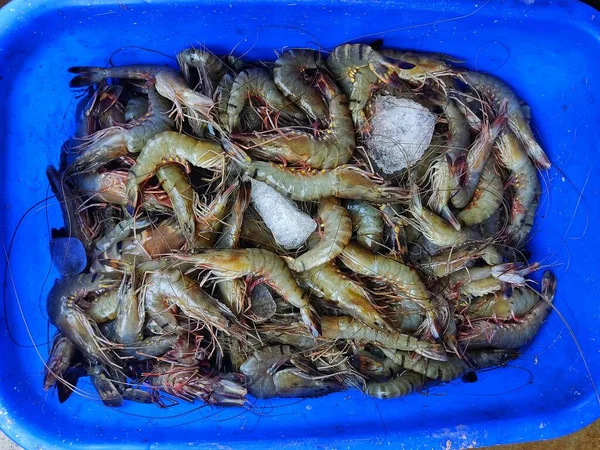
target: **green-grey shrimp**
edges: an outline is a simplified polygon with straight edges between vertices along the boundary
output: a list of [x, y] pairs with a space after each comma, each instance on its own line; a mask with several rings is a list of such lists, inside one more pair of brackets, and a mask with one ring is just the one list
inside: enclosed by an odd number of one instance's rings
[[245, 134], [238, 134], [233, 137], [250, 146], [248, 150], [254, 155], [268, 160], [285, 161], [289, 163], [302, 163], [318, 169], [331, 169], [346, 163], [350, 160], [355, 148], [355, 134], [346, 98], [333, 81], [326, 74], [318, 74], [314, 82], [318, 91], [325, 99], [328, 105], [328, 113], [324, 118], [328, 123], [327, 127], [314, 133], [301, 131], [296, 128], [279, 128], [275, 131], [263, 133]]
[[154, 175], [159, 166], [172, 162], [188, 162], [194, 166], [207, 169], [218, 170], [222, 169], [225, 155], [219, 144], [210, 140], [198, 140], [176, 132], [167, 131], [157, 134], [147, 141], [137, 158], [136, 162], [131, 168], [128, 174], [127, 185], [128, 207], [133, 210], [137, 203], [140, 184]]
[[119, 282], [98, 274], [82, 274], [78, 275], [67, 276], [57, 280], [47, 296], [47, 312], [50, 322], [66, 337], [91, 361], [98, 361], [110, 366], [115, 365], [106, 349], [101, 346], [99, 332], [82, 309], [78, 304], [83, 299], [89, 294], [99, 294], [117, 287]]
[[493, 321], [478, 320], [464, 326], [463, 330], [459, 334], [459, 341], [468, 348], [482, 348], [486, 347], [516, 349], [528, 344], [535, 336], [551, 311], [556, 288], [556, 279], [551, 272], [547, 271], [543, 274], [541, 290], [542, 300], [538, 301], [531, 311], [524, 316], [517, 322], [503, 322], [497, 323]]
[[519, 356], [519, 350], [492, 349], [476, 350], [468, 352], [466, 359], [472, 364], [468, 364], [463, 360], [450, 354], [447, 361], [438, 361], [429, 359], [403, 351], [382, 349], [385, 355], [397, 364], [406, 370], [410, 370], [430, 379], [447, 382], [459, 378], [472, 371], [502, 365]]
[[502, 320], [514, 319], [522, 317], [528, 313], [536, 304], [540, 300], [539, 295], [536, 291], [528, 287], [522, 288], [516, 287], [509, 298], [501, 293], [494, 293], [474, 299], [468, 307], [466, 314], [472, 320], [486, 318]]
[[533, 160], [538, 168], [545, 169], [550, 168], [551, 164], [547, 156], [536, 140], [530, 127], [529, 122], [524, 115], [522, 105], [520, 100], [509, 86], [502, 81], [488, 74], [464, 71], [459, 75], [468, 84], [489, 97], [494, 104], [496, 108], [500, 108], [502, 102], [507, 100], [508, 127], [514, 134], [522, 144], [526, 152]]
[[273, 80], [281, 92], [292, 102], [300, 107], [312, 121], [324, 121], [328, 113], [328, 109], [320, 95], [319, 91], [313, 87], [313, 82], [314, 78], [318, 72], [322, 72], [325, 68], [325, 62], [318, 51], [306, 49], [288, 49], [275, 62], [273, 68]]
[[394, 49], [381, 49], [380, 52], [385, 57], [414, 65], [414, 67], [396, 72], [400, 78], [413, 84], [421, 85], [430, 80], [434, 81], [438, 84], [444, 86], [446, 83], [445, 77], [454, 75], [457, 71], [448, 62], [460, 62], [450, 56], [439, 53], [434, 53], [407, 51]]
[[428, 380], [422, 375], [409, 371], [404, 371], [388, 381], [383, 382], [371, 381], [367, 381], [366, 394], [372, 397], [380, 399], [389, 399], [402, 397], [421, 390], [426, 384]]
[[189, 85], [192, 85], [192, 81], [190, 69], [196, 69], [199, 78], [196, 90], [210, 97], [212, 97], [215, 88], [227, 71], [227, 68], [220, 58], [209, 51], [205, 48], [187, 48], [177, 54], [177, 60], [184, 78]]
[[309, 298], [298, 286], [284, 260], [275, 254], [266, 250], [251, 248], [249, 249], [235, 249], [203, 250], [193, 255], [174, 255], [175, 258], [191, 263], [200, 268], [211, 270], [219, 277], [225, 279], [232, 279], [247, 276], [252, 276], [260, 278], [282, 296], [287, 302], [300, 309], [303, 321], [313, 335], [318, 337], [321, 333], [320, 319]]
[[67, 169], [67, 174], [77, 174], [96, 170], [111, 161], [120, 157], [125, 156], [129, 153], [139, 153], [149, 139], [158, 133], [173, 129], [173, 122], [170, 118], [168, 113], [171, 107], [171, 103], [156, 92], [155, 88], [150, 88], [148, 92], [149, 106], [147, 112], [142, 116], [127, 123], [101, 130], [87, 137], [77, 148], [80, 153], [75, 161]]
[[504, 196], [504, 185], [501, 178], [496, 172], [493, 160], [490, 158], [482, 173], [477, 186], [470, 201], [460, 213], [456, 216], [459, 221], [466, 226], [472, 226], [480, 223], [492, 216], [502, 203]]
[[497, 144], [497, 156], [500, 162], [510, 173], [509, 184], [512, 188], [513, 193], [511, 203], [509, 221], [506, 232], [516, 245], [523, 244], [532, 227], [526, 223], [527, 215], [536, 210], [539, 194], [541, 190], [540, 183], [534, 166], [518, 140], [512, 132], [506, 131], [500, 135]]
[[227, 123], [228, 131], [234, 131], [239, 127], [241, 114], [250, 97], [254, 97], [259, 98], [270, 109], [289, 120], [302, 122], [305, 118], [304, 114], [298, 108], [295, 104], [286, 99], [277, 87], [266, 70], [261, 68], [250, 68], [242, 71], [235, 78], [231, 90], [227, 107], [228, 122]]
[[374, 252], [381, 250], [383, 243], [383, 237], [384, 223], [381, 212], [379, 209], [365, 201], [353, 200], [349, 200], [343, 203], [351, 218], [353, 231], [357, 242], [364, 247]]
[[355, 340], [360, 342], [377, 343], [384, 347], [398, 350], [413, 351], [428, 358], [445, 361], [447, 357], [445, 350], [441, 344], [420, 340], [412, 336], [396, 332], [372, 328], [351, 317], [345, 316], [322, 316], [322, 324], [323, 338], [328, 339], [340, 339]]
[[91, 171], [74, 177], [74, 183], [80, 191], [96, 201], [119, 205], [127, 205], [126, 184], [127, 172], [120, 170], [113, 170], [111, 171], [99, 172]]
[[173, 110], [177, 121], [181, 125], [184, 117], [183, 108], [185, 107], [205, 117], [209, 117], [213, 103], [210, 98], [195, 91], [187, 85], [184, 79], [174, 70], [168, 67], [155, 65], [128, 65], [130, 66], [110, 67], [104, 68], [100, 67], [80, 66], [68, 68], [68, 72], [78, 74], [70, 82], [70, 87], [78, 87], [87, 86], [98, 83], [108, 78], [132, 79], [144, 81], [149, 88], [153, 87], [163, 97], [171, 101]]
[[380, 83], [396, 86], [399, 84], [399, 73], [406, 69], [412, 69], [415, 65], [399, 61], [390, 61], [375, 50], [370, 46], [362, 44], [345, 44], [335, 48], [327, 60], [327, 65], [349, 99], [351, 113], [356, 129], [367, 133], [370, 129], [363, 111], [371, 94], [373, 87]]
[[388, 320], [383, 317], [378, 311], [368, 293], [361, 285], [345, 276], [338, 268], [332, 260], [322, 265], [300, 273], [297, 276], [300, 280], [302, 284], [308, 287], [313, 295], [320, 297], [333, 304], [341, 310], [371, 327], [376, 328], [386, 328], [391, 331], [394, 331]]
[[319, 202], [318, 217], [321, 228], [316, 233], [320, 235], [319, 241], [306, 252], [295, 258], [287, 258], [288, 265], [293, 271], [300, 272], [308, 270], [326, 263], [336, 258], [350, 241], [352, 233], [352, 224], [348, 212], [340, 204], [339, 200], [334, 197], [326, 197]]

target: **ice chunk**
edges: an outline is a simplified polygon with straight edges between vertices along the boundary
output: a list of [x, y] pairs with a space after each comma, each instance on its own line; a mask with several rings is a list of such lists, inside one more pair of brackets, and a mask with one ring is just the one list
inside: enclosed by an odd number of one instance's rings
[[374, 112], [370, 120], [372, 131], [366, 142], [367, 151], [378, 168], [385, 174], [393, 174], [404, 168], [409, 167], [420, 159], [431, 142], [436, 121], [436, 116], [425, 107], [413, 100], [391, 96], [380, 96], [375, 99], [373, 108]]
[[284, 248], [289, 250], [298, 248], [302, 245], [317, 227], [316, 222], [307, 214], [301, 211], [294, 202], [284, 197], [275, 190], [266, 184], [252, 179], [251, 182], [251, 200], [254, 207], [272, 233], [277, 243]]

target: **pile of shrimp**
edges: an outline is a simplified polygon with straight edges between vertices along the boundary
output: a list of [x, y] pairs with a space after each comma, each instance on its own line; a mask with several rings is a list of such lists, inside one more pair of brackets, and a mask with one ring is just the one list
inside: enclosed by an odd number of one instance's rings
[[[551, 164], [531, 132], [529, 110], [506, 84], [490, 75], [470, 71], [449, 56], [347, 44], [326, 53], [302, 49], [287, 50], [273, 63], [216, 56], [205, 49], [185, 49], [177, 55], [179, 70], [161, 66], [72, 67], [71, 87], [87, 89], [76, 133], [63, 147], [60, 167], [46, 170], [50, 184], [62, 207], [65, 234], [85, 248], [85, 270], [63, 273], [47, 295], [48, 317], [57, 330], [46, 366], [44, 388], [56, 388], [61, 403], [78, 391], [77, 380], [87, 375], [104, 404], [117, 407], [126, 400], [163, 405], [167, 397], [210, 404], [245, 406], [248, 397], [313, 397], [354, 387], [375, 398], [395, 398], [468, 375], [480, 369], [504, 365], [519, 356], [519, 349], [530, 343], [551, 311], [557, 281], [546, 270], [537, 291], [529, 275], [541, 266], [527, 261], [527, 248], [540, 196], [538, 172]], [[368, 145], [374, 101], [385, 95], [416, 100], [437, 117], [432, 143], [419, 162], [386, 179], [372, 168]], [[293, 251], [282, 248], [249, 202], [253, 180], [266, 183], [314, 218], [317, 228], [301, 247]]]

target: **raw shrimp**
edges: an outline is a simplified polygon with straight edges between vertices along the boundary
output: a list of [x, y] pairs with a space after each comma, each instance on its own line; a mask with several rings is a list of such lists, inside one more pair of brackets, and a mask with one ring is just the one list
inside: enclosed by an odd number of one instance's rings
[[459, 221], [466, 226], [470, 226], [481, 223], [493, 215], [495, 211], [499, 208], [503, 200], [504, 194], [504, 186], [501, 177], [497, 174], [494, 166], [493, 159], [490, 158], [484, 169], [478, 184], [470, 201], [462, 211], [456, 216]]
[[356, 129], [367, 132], [370, 130], [363, 110], [371, 94], [373, 87], [380, 83], [389, 84], [396, 87], [400, 81], [398, 73], [404, 70], [414, 68], [414, 65], [400, 61], [391, 62], [371, 47], [363, 44], [345, 44], [335, 48], [327, 60], [327, 65], [349, 99], [352, 116]]
[[197, 233], [194, 249], [203, 248], [209, 248], [213, 247], [223, 226], [224, 219], [228, 211], [227, 207], [232, 193], [238, 187], [236, 182], [223, 191], [218, 192], [212, 202], [205, 207], [203, 205], [200, 212], [196, 214], [197, 218]]
[[107, 114], [110, 110], [119, 109], [118, 102], [120, 96], [123, 90], [122, 86], [116, 85], [100, 84], [97, 90], [94, 92], [83, 111], [83, 123], [85, 126], [85, 133], [76, 133], [76, 137], [84, 137], [94, 133], [98, 128], [98, 124], [102, 128], [106, 128], [107, 123], [99, 124], [99, 122], [107, 122], [103, 120], [112, 117], [112, 114]]
[[459, 341], [469, 348], [482, 348], [486, 347], [514, 349], [519, 348], [531, 342], [548, 316], [552, 308], [556, 287], [556, 279], [551, 272], [547, 271], [543, 274], [541, 293], [543, 300], [538, 301], [531, 311], [517, 322], [502, 322], [498, 323], [482, 320], [474, 321], [459, 333]]
[[189, 177], [181, 165], [177, 164], [166, 164], [156, 168], [156, 175], [161, 186], [168, 196], [172, 205], [174, 214], [178, 222], [189, 248], [193, 248], [196, 242], [196, 223], [194, 211], [194, 206], [196, 194], [190, 183]]
[[258, 161], [252, 161], [242, 156], [240, 151], [228, 143], [224, 143], [226, 151], [239, 164], [245, 169], [249, 176], [266, 183], [282, 194], [294, 200], [305, 201], [313, 201], [332, 196], [344, 198], [370, 201], [375, 203], [396, 202], [407, 200], [408, 195], [407, 189], [386, 185], [382, 179], [352, 165], [343, 165], [330, 170], [306, 170], [280, 166], [270, 163]]
[[318, 90], [313, 87], [314, 78], [319, 72], [322, 73], [325, 68], [325, 63], [320, 53], [314, 50], [304, 49], [291, 49], [284, 52], [275, 62], [273, 68], [273, 78], [274, 82], [282, 93], [292, 102], [300, 107], [312, 121], [319, 121], [324, 122], [328, 113], [328, 109], [323, 100]]
[[468, 352], [466, 358], [472, 365], [467, 364], [465, 361], [455, 356], [449, 355], [447, 361], [438, 361], [429, 359], [403, 351], [382, 349], [385, 355], [398, 365], [405, 369], [418, 373], [427, 378], [447, 382], [461, 377], [467, 373], [475, 370], [502, 365], [519, 356], [519, 350], [488, 349], [482, 350], [476, 350]]
[[368, 381], [365, 393], [371, 397], [382, 399], [388, 399], [397, 398], [411, 394], [420, 390], [425, 386], [427, 379], [423, 376], [414, 372], [408, 371], [404, 371], [388, 381], [384, 382]]
[[239, 378], [230, 379], [220, 373], [214, 372], [203, 374], [198, 367], [187, 367], [161, 362], [152, 368], [151, 372], [143, 374], [144, 378], [150, 385], [178, 398], [192, 402], [199, 399], [209, 405], [222, 406], [243, 406], [246, 402], [245, 397], [247, 390], [242, 386]]
[[537, 166], [542, 169], [548, 169], [551, 165], [550, 161], [547, 156], [534, 137], [528, 121], [525, 117], [521, 102], [511, 88], [502, 81], [488, 74], [464, 71], [459, 75], [465, 82], [491, 99], [495, 106], [499, 108], [504, 99], [508, 101], [508, 127], [514, 134], [522, 144], [526, 152], [533, 160]]
[[350, 200], [343, 203], [351, 218], [353, 231], [356, 237], [356, 241], [364, 247], [369, 249], [374, 252], [378, 252], [382, 248], [384, 223], [380, 210], [367, 202], [355, 200]]
[[453, 205], [457, 208], [464, 208], [472, 198], [477, 187], [482, 173], [489, 159], [494, 142], [503, 129], [506, 118], [505, 101], [501, 105], [501, 111], [490, 127], [484, 121], [479, 135], [469, 150], [467, 154], [465, 166], [466, 170], [462, 177], [463, 180], [461, 184], [452, 194], [451, 200]]
[[301, 280], [302, 284], [307, 286], [313, 295], [323, 298], [332, 303], [346, 313], [354, 317], [364, 323], [374, 328], [386, 328], [391, 331], [394, 331], [392, 327], [389, 323], [377, 310], [368, 294], [364, 288], [341, 273], [334, 262], [330, 261], [322, 265], [300, 273], [296, 276]]
[[447, 63], [452, 62], [461, 62], [450, 56], [439, 53], [433, 53], [406, 51], [394, 49], [381, 49], [380, 53], [384, 56], [391, 59], [414, 65], [414, 67], [396, 72], [399, 78], [415, 84], [421, 85], [430, 80], [432, 80], [445, 87], [446, 82], [445, 77], [455, 75], [456, 71]]
[[184, 117], [183, 106], [205, 117], [209, 117], [213, 103], [211, 99], [189, 88], [182, 77], [174, 70], [166, 66], [140, 65], [128, 65], [130, 66], [112, 67], [103, 68], [99, 67], [80, 66], [68, 68], [68, 72], [78, 74], [69, 82], [71, 87], [87, 86], [98, 83], [108, 78], [115, 78], [139, 80], [144, 81], [149, 88], [149, 93], [152, 87], [163, 97], [171, 101], [176, 119], [181, 126]]
[[526, 218], [531, 212], [535, 213], [541, 189], [535, 168], [514, 134], [509, 131], [505, 131], [500, 136], [497, 143], [497, 156], [501, 164], [510, 171], [509, 183], [513, 191], [510, 210], [510, 217], [506, 232], [513, 242], [517, 245], [523, 244], [532, 227], [527, 224]]
[[127, 180], [128, 207], [132, 208], [137, 204], [139, 185], [154, 175], [157, 168], [166, 163], [175, 162], [188, 162], [196, 167], [217, 170], [223, 169], [224, 161], [224, 153], [219, 144], [210, 140], [198, 140], [176, 132], [167, 131], [155, 135], [146, 143], [138, 156], [136, 162], [130, 169]]
[[[178, 269], [160, 271], [149, 274], [145, 281], [143, 286], [146, 311], [159, 325], [166, 320], [157, 316], [162, 315], [162, 311], [154, 309], [153, 305], [164, 303], [177, 305], [185, 315], [217, 329], [227, 334], [241, 334], [239, 327], [235, 325], [233, 315], [228, 308], [203, 291], [194, 280], [182, 274]], [[173, 320], [167, 320], [172, 327]], [[165, 331], [171, 331], [171, 327], [167, 327]]]
[[286, 259], [290, 268], [296, 272], [300, 272], [308, 270], [326, 263], [336, 258], [350, 241], [352, 233], [352, 224], [348, 212], [340, 204], [339, 200], [334, 197], [328, 197], [321, 200], [319, 204], [318, 219], [322, 229], [317, 232], [320, 236], [320, 240], [306, 252], [295, 258], [290, 258]]
[[238, 128], [240, 123], [240, 116], [250, 97], [256, 97], [265, 103], [268, 108], [289, 120], [298, 121], [302, 122], [305, 118], [304, 114], [291, 102], [284, 97], [270, 77], [269, 73], [265, 69], [257, 68], [250, 68], [242, 71], [235, 78], [231, 90], [227, 107], [227, 111], [228, 119], [227, 123], [228, 131], [232, 131]]
[[119, 170], [101, 172], [94, 172], [94, 171], [81, 174], [73, 178], [74, 183], [80, 191], [84, 193], [94, 200], [111, 204], [123, 205], [127, 205], [126, 184], [127, 172]]
[[[250, 203], [250, 191], [246, 183], [242, 183], [239, 189], [230, 213], [225, 220], [225, 228], [218, 239], [215, 246], [222, 249], [233, 248], [238, 248], [244, 220], [244, 214]], [[244, 312], [246, 305], [246, 284], [243, 279], [221, 280], [216, 286], [224, 302], [234, 313], [238, 317]]]
[[344, 249], [340, 257], [344, 265], [356, 273], [383, 281], [390, 284], [401, 292], [401, 296], [412, 300], [420, 305], [426, 312], [428, 323], [428, 329], [436, 339], [440, 335], [438, 328], [436, 314], [431, 301], [430, 295], [426, 287], [419, 277], [417, 271], [399, 262], [380, 254], [373, 254], [368, 250], [354, 244], [349, 244]]
[[168, 117], [168, 112], [171, 107], [171, 103], [157, 93], [154, 88], [150, 88], [148, 92], [149, 106], [146, 114], [128, 123], [98, 131], [85, 139], [77, 148], [80, 153], [75, 161], [67, 169], [67, 174], [78, 174], [96, 170], [111, 161], [120, 157], [125, 156], [129, 153], [139, 153], [149, 139], [158, 133], [173, 129], [173, 121]]
[[46, 392], [48, 390], [56, 384], [57, 380], [61, 379], [63, 375], [71, 365], [76, 355], [77, 350], [73, 343], [65, 336], [59, 332], [55, 336], [53, 339], [48, 358], [44, 370], [44, 376], [43, 387]]
[[145, 316], [145, 312], [144, 305], [140, 301], [136, 291], [135, 278], [135, 271], [130, 274], [125, 273], [121, 285], [118, 290], [117, 296], [118, 302], [115, 323], [115, 335], [117, 343], [126, 344], [133, 344], [143, 339], [142, 331], [144, 326]]
[[457, 230], [461, 230], [461, 225], [451, 210], [448, 205], [452, 193], [456, 191], [459, 187], [459, 178], [452, 173], [452, 167], [449, 158], [446, 154], [439, 154], [432, 162], [428, 168], [425, 175], [430, 181], [432, 193], [428, 201], [428, 205], [445, 220], [449, 223]]
[[214, 89], [226, 73], [227, 68], [219, 58], [205, 48], [189, 48], [177, 53], [177, 59], [178, 63], [184, 77], [188, 85], [192, 85], [190, 73], [190, 68], [196, 69], [199, 79], [196, 89], [208, 96], [212, 97]]
[[244, 134], [233, 136], [251, 146], [249, 150], [253, 155], [270, 160], [281, 160], [291, 163], [299, 162], [318, 169], [331, 169], [348, 162], [352, 156], [355, 148], [355, 133], [345, 96], [327, 75], [320, 74], [314, 79], [317, 89], [325, 99], [329, 107], [329, 114], [323, 117], [328, 118], [328, 126], [323, 130], [317, 130], [315, 135], [311, 132], [305, 132], [292, 128], [282, 128], [266, 133]]
[[182, 249], [186, 242], [182, 232], [176, 220], [172, 219], [161, 221], [158, 225], [146, 229], [123, 241], [122, 250], [124, 261], [134, 263], [128, 259], [136, 258], [136, 263], [158, 257]]
[[225, 279], [232, 279], [247, 276], [252, 276], [261, 278], [288, 302], [300, 309], [303, 321], [314, 336], [319, 336], [321, 332], [320, 319], [308, 297], [298, 286], [285, 262], [279, 256], [266, 250], [252, 248], [245, 249], [204, 250], [197, 254], [191, 255], [174, 255], [175, 258], [194, 264], [200, 268], [212, 270], [218, 276]]
[[234, 81], [234, 76], [230, 72], [224, 75], [216, 88], [214, 95], [216, 106], [217, 104], [217, 110], [220, 123], [222, 127], [227, 127], [228, 125], [229, 118], [227, 110], [230, 96]]
[[125, 121], [130, 122], [137, 119], [147, 113], [149, 106], [149, 102], [147, 98], [139, 96], [141, 97], [134, 97], [128, 101], [125, 107], [125, 111], [124, 115]]
[[328, 339], [343, 339], [377, 343], [385, 347], [398, 350], [413, 351], [428, 358], [445, 361], [447, 357], [442, 345], [421, 340], [409, 335], [377, 329], [370, 328], [354, 318], [346, 316], [322, 316], [322, 324], [323, 338]]
[[483, 259], [487, 264], [496, 265], [502, 263], [502, 256], [498, 250], [492, 245], [479, 246], [481, 247], [471, 246], [467, 246], [458, 250], [452, 249], [447, 250], [434, 256], [429, 256], [419, 261], [419, 269], [428, 275], [438, 278], [444, 277], [465, 268], [473, 265], [477, 259]]
[[471, 320], [478, 319], [487, 318], [504, 320], [522, 317], [528, 313], [539, 301], [539, 294], [530, 287], [520, 288], [516, 287], [509, 298], [501, 294], [490, 294], [473, 300], [469, 306], [466, 314]]
[[96, 274], [82, 274], [80, 275], [67, 276], [57, 280], [47, 296], [47, 312], [50, 322], [84, 354], [90, 361], [98, 361], [108, 365], [115, 365], [107, 351], [100, 346], [99, 333], [82, 309], [77, 303], [91, 293], [99, 294], [103, 292], [118, 287], [118, 281]]
[[99, 324], [110, 321], [115, 319], [117, 315], [118, 301], [118, 291], [114, 289], [99, 295], [96, 297], [89, 307], [82, 308], [87, 316], [96, 323]]
[[95, 242], [94, 250], [94, 254], [96, 257], [107, 250], [114, 245], [126, 239], [132, 233], [141, 231], [151, 225], [151, 221], [147, 218], [141, 218], [137, 220], [134, 218], [128, 218], [119, 222], [111, 229], [104, 232], [102, 237]]

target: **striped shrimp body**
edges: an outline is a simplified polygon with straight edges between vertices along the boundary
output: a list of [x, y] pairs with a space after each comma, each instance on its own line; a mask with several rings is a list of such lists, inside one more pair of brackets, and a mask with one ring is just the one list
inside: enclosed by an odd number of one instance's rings
[[85, 138], [77, 148], [80, 154], [67, 170], [68, 174], [78, 174], [96, 170], [111, 161], [120, 157], [125, 156], [129, 153], [139, 153], [149, 139], [158, 133], [173, 129], [173, 122], [169, 116], [169, 111], [172, 105], [169, 101], [157, 93], [156, 89], [150, 88], [148, 92], [149, 105], [145, 114], [129, 122], [101, 130]]
[[326, 74], [318, 74], [315, 80], [315, 84], [319, 93], [324, 97], [328, 105], [328, 113], [325, 117], [328, 123], [325, 129], [317, 131], [317, 135], [292, 128], [280, 128], [276, 131], [265, 133], [245, 134], [235, 135], [236, 138], [251, 146], [249, 150], [253, 155], [269, 160], [279, 161], [283, 160], [290, 163], [302, 163], [318, 169], [331, 169], [348, 162], [354, 153], [355, 145], [355, 134], [346, 99], [335, 83]]
[[501, 178], [496, 172], [493, 161], [493, 159], [489, 159], [482, 173], [481, 177], [470, 201], [462, 211], [456, 216], [459, 221], [466, 226], [472, 226], [481, 223], [493, 215], [502, 203], [504, 196], [504, 185]]
[[224, 164], [224, 153], [219, 144], [210, 140], [198, 140], [176, 132], [167, 131], [157, 134], [146, 143], [128, 174], [127, 183], [128, 208], [133, 209], [137, 203], [139, 192], [139, 185], [154, 175], [159, 167], [170, 162], [188, 162], [196, 167], [215, 170], [221, 170]]
[[323, 339], [346, 339], [355, 340], [361, 342], [368, 342], [377, 343], [384, 347], [397, 350], [412, 351], [428, 358], [444, 361], [448, 358], [442, 345], [420, 340], [412, 336], [384, 330], [370, 328], [354, 318], [346, 316], [323, 316], [322, 321]]
[[517, 322], [499, 322], [481, 320], [475, 321], [465, 327], [459, 334], [459, 342], [471, 349], [488, 347], [510, 349], [517, 349], [530, 343], [550, 313], [556, 288], [556, 280], [553, 274], [547, 270], [542, 279], [541, 295], [544, 299], [537, 302], [531, 311], [524, 316]]
[[233, 279], [248, 276], [252, 276], [260, 278], [277, 292], [288, 302], [300, 309], [303, 321], [314, 336], [319, 336], [321, 332], [320, 319], [308, 297], [297, 284], [283, 259], [273, 253], [266, 250], [252, 248], [248, 249], [231, 249], [205, 250], [193, 255], [174, 255], [175, 258], [191, 263], [199, 268], [211, 270], [218, 276], [225, 279]]
[[382, 382], [371, 381], [367, 382], [365, 393], [371, 397], [379, 399], [390, 399], [402, 397], [418, 391], [424, 388], [428, 380], [422, 375], [415, 372], [408, 371], [404, 371], [388, 381]]
[[320, 240], [306, 252], [295, 258], [286, 258], [289, 268], [297, 272], [302, 272], [322, 265], [336, 258], [350, 241], [352, 232], [352, 226], [350, 218], [346, 209], [341, 206], [339, 200], [334, 197], [328, 197], [320, 201], [319, 206], [318, 218], [321, 224], [322, 229], [317, 232], [322, 235]]
[[312, 121], [324, 121], [328, 113], [328, 109], [318, 90], [313, 87], [311, 82], [317, 72], [325, 69], [325, 61], [321, 59], [320, 53], [314, 50], [302, 49], [291, 49], [284, 52], [275, 62], [273, 68], [273, 80], [281, 92], [292, 102], [300, 107]]
[[534, 137], [528, 121], [525, 117], [521, 102], [510, 87], [500, 80], [488, 74], [472, 72], [463, 72], [459, 75], [468, 84], [489, 97], [498, 109], [504, 100], [507, 100], [508, 127], [513, 134], [518, 138], [526, 152], [533, 160], [538, 168], [545, 169], [550, 168], [551, 164], [547, 156]]
[[332, 303], [346, 313], [359, 320], [369, 326], [375, 328], [386, 328], [391, 331], [394, 330], [389, 323], [377, 310], [365, 289], [341, 273], [333, 261], [331, 261], [322, 265], [300, 273], [296, 276], [301, 280], [302, 284], [308, 287], [313, 295], [323, 298]]
[[380, 210], [367, 202], [354, 200], [350, 200], [343, 203], [350, 216], [352, 223], [352, 229], [355, 234], [357, 242], [364, 247], [374, 252], [380, 251], [383, 241], [384, 222]]

